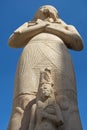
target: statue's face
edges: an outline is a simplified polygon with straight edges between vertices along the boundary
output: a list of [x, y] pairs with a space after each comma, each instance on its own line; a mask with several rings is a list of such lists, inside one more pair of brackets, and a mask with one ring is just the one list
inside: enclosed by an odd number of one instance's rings
[[43, 21], [54, 22], [54, 19], [49, 17], [47, 18]]
[[53, 90], [52, 86], [50, 85], [52, 84], [42, 84], [42, 86], [40, 86], [39, 91], [41, 96], [44, 97], [48, 97], [52, 94]]
[[56, 9], [52, 6], [50, 6], [46, 5], [48, 6], [42, 6], [37, 12], [35, 16], [35, 20], [36, 19], [49, 20], [47, 21], [51, 22], [55, 21], [58, 17], [58, 13]]

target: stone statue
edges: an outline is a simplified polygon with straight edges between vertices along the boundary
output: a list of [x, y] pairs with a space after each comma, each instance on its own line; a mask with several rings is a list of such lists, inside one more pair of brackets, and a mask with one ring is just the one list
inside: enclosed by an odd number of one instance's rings
[[[40, 75], [40, 73], [43, 69], [44, 71], [48, 75], [44, 77], [47, 78], [50, 82], [50, 75], [49, 71], [45, 70], [46, 68], [51, 68], [51, 74], [54, 85], [53, 89], [55, 90], [55, 103], [57, 103], [63, 116], [63, 125], [62, 125], [57, 129], [60, 130], [82, 130], [81, 122], [80, 119], [79, 115], [77, 99], [76, 84], [74, 70], [72, 62], [70, 55], [67, 48], [79, 51], [83, 49], [83, 43], [80, 35], [73, 25], [68, 25], [62, 20], [61, 20], [57, 11], [53, 6], [47, 5], [39, 8], [35, 15], [34, 19], [31, 21], [25, 23], [16, 30], [14, 32], [10, 37], [8, 42], [10, 46], [15, 48], [19, 48], [23, 47], [23, 51], [20, 57], [17, 68], [15, 82], [14, 93], [13, 106], [11, 118], [9, 123], [8, 130], [30, 130], [29, 127], [29, 122], [31, 122], [30, 113], [30, 111], [34, 108], [32, 108], [36, 101], [36, 105], [35, 109], [38, 110], [39, 104], [36, 97], [39, 93], [40, 92], [38, 92], [41, 87], [38, 90]], [[48, 127], [54, 127], [50, 129], [55, 129], [52, 121], [51, 125]], [[42, 105], [46, 103], [41, 100]], [[51, 89], [51, 85], [46, 85], [49, 86]], [[43, 83], [43, 79], [42, 77], [42, 81]], [[39, 120], [39, 116], [38, 119], [36, 120]], [[57, 123], [56, 120], [55, 123]], [[42, 85], [43, 86], [46, 84]]]

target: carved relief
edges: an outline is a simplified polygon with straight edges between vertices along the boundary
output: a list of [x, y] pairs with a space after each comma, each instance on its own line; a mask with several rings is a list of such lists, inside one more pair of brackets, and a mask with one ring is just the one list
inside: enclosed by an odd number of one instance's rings
[[57, 104], [55, 99], [54, 88], [53, 89], [54, 85], [52, 81], [51, 72], [51, 70], [47, 68], [46, 67], [45, 71], [42, 72], [40, 76], [40, 82], [37, 95], [36, 100], [36, 104], [33, 105], [31, 109], [32, 109], [31, 112], [31, 116], [30, 120], [29, 129], [27, 130], [56, 130], [59, 126], [63, 125], [64, 121], [63, 120], [63, 116], [60, 108], [58, 104]]

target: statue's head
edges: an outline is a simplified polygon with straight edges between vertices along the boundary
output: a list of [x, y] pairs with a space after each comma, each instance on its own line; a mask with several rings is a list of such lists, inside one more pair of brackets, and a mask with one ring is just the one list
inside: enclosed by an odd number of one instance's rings
[[48, 98], [52, 96], [53, 94], [54, 96], [54, 87], [53, 89], [54, 86], [51, 75], [51, 69], [52, 68], [48, 67], [43, 70], [45, 71], [41, 71], [40, 76], [40, 78], [38, 90], [38, 94], [37, 95], [42, 98]]
[[51, 97], [54, 93], [54, 90], [52, 85], [48, 83], [44, 84], [45, 83], [41, 84], [41, 86], [39, 88], [38, 93], [41, 98], [47, 98]]
[[36, 13], [34, 19], [34, 20], [39, 19], [44, 20], [50, 18], [51, 18], [55, 21], [58, 19], [59, 15], [58, 16], [58, 12], [53, 6], [47, 5], [40, 7]]

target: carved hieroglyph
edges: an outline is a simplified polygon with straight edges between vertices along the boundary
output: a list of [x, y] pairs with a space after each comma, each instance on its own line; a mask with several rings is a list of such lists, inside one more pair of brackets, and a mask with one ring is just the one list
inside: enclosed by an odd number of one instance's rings
[[[25, 23], [16, 30], [14, 32], [10, 37], [9, 40], [9, 44], [10, 46], [15, 48], [19, 48], [23, 47], [23, 51], [20, 57], [17, 68], [15, 82], [14, 93], [13, 106], [11, 118], [9, 123], [8, 130], [63, 130], [82, 130], [81, 122], [80, 120], [78, 108], [76, 88], [76, 84], [74, 71], [72, 61], [70, 55], [67, 48], [79, 51], [83, 49], [83, 45], [82, 40], [80, 35], [77, 31], [74, 26], [70, 25], [67, 25], [64, 21], [59, 18], [57, 10], [53, 7], [48, 5], [45, 6], [42, 6], [37, 12], [34, 17], [33, 21], [27, 22]], [[48, 89], [49, 95], [46, 101], [42, 101], [43, 95], [40, 97], [40, 92], [42, 93], [44, 90], [44, 88]], [[48, 108], [48, 113], [42, 110], [46, 108], [44, 107]], [[50, 82], [52, 77], [53, 84]], [[40, 112], [42, 113], [42, 117], [40, 117]], [[50, 113], [51, 109], [54, 114]], [[32, 126], [32, 120], [34, 118], [33, 122], [34, 121]], [[41, 77], [41, 74], [42, 70], [43, 72]], [[55, 114], [54, 111], [54, 107], [55, 109]], [[61, 119], [61, 123], [59, 123], [60, 121]], [[42, 99], [37, 98], [39, 97]], [[45, 76], [45, 78], [42, 77]], [[35, 118], [32, 117], [35, 116]], [[46, 84], [45, 82], [46, 79]], [[43, 82], [42, 84], [40, 83]]]

